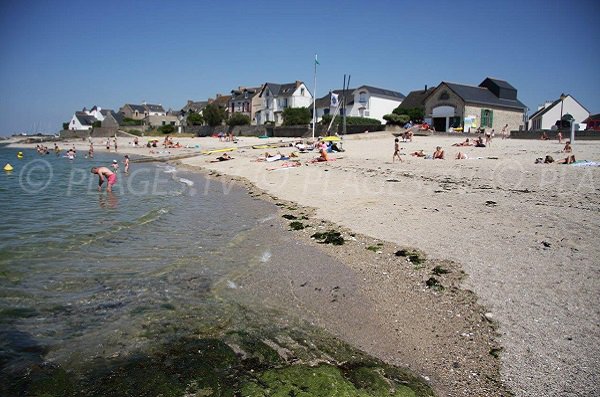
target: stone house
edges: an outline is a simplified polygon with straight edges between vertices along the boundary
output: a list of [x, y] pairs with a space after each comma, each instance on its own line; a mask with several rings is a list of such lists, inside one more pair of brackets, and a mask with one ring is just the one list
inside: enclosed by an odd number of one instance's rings
[[101, 112], [103, 118], [101, 121], [101, 126], [104, 128], [109, 128], [118, 129], [121, 124], [122, 126], [123, 120], [123, 115], [119, 113], [114, 112], [113, 110], [107, 109], [102, 109]]
[[560, 125], [559, 120], [566, 120], [569, 127], [571, 121], [578, 123], [583, 123], [590, 115], [589, 111], [584, 107], [574, 98], [570, 95], [564, 95], [553, 101], [549, 101], [539, 106], [537, 111], [532, 114], [529, 118], [528, 129], [532, 130], [549, 129], [555, 128]]
[[119, 113], [123, 114], [124, 117], [135, 120], [142, 120], [148, 116], [162, 116], [167, 115], [162, 105], [148, 104], [145, 103], [141, 105], [131, 104], [126, 104], [119, 109]]
[[273, 83], [265, 83], [262, 88], [259, 95], [261, 103], [260, 110], [256, 111], [256, 125], [264, 125], [265, 123], [272, 122], [276, 125], [281, 125], [283, 121], [282, 113], [285, 108], [291, 108], [310, 107], [312, 104], [313, 96], [303, 82], [299, 81], [292, 83], [281, 84]]
[[256, 125], [256, 113], [260, 108], [262, 102], [259, 96], [262, 87], [252, 87], [248, 88], [244, 87], [238, 87], [238, 90], [231, 90], [231, 98], [228, 103], [229, 114], [240, 113], [249, 117], [251, 121], [251, 124]]
[[510, 130], [523, 129], [525, 122], [526, 106], [517, 99], [517, 90], [506, 81], [491, 78], [487, 78], [478, 86], [465, 85], [447, 82], [442, 82], [428, 94], [424, 101], [425, 115], [425, 121], [434, 127], [436, 131], [469, 131], [477, 128], [494, 129], [499, 132], [506, 124]]

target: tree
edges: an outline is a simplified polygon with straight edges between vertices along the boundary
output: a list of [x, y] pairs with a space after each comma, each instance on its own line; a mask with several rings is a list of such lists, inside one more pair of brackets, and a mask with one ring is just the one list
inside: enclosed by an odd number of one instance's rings
[[207, 124], [212, 127], [218, 126], [222, 124], [226, 117], [225, 109], [216, 105], [211, 103], [206, 106], [203, 110], [203, 117]]
[[229, 119], [227, 123], [230, 127], [246, 125], [250, 125], [251, 121], [249, 116], [239, 113], [234, 113]]
[[101, 121], [97, 120], [93, 122], [92, 127], [95, 128], [100, 128], [101, 126]]
[[187, 117], [187, 121], [188, 125], [203, 125], [204, 123], [204, 119], [201, 114], [191, 112]]
[[173, 125], [169, 124], [168, 124], [158, 128], [158, 131], [164, 134], [170, 134], [175, 132], [175, 128]]
[[312, 117], [309, 109], [305, 107], [299, 108], [285, 108], [283, 112], [283, 125], [287, 126], [298, 125], [305, 125], [310, 123]]

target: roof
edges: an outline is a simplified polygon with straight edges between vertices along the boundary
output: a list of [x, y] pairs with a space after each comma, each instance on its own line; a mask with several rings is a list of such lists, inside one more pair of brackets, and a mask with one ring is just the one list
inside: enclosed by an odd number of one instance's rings
[[275, 83], [265, 83], [260, 93], [260, 95], [268, 88], [272, 93], [274, 97], [290, 97], [303, 82], [299, 81], [296, 81], [292, 83], [279, 84]]
[[163, 109], [162, 105], [150, 104], [145, 104], [142, 106], [150, 112], [165, 112], [164, 107]]
[[509, 83], [507, 81], [488, 77], [479, 85], [482, 86], [488, 81], [503, 89], [514, 90], [516, 91], [516, 88], [514, 87]]
[[518, 99], [514, 100], [499, 98], [495, 95], [487, 88], [446, 82], [443, 82], [439, 85], [444, 84], [466, 102], [469, 103], [494, 106], [508, 108], [521, 110], [525, 110], [527, 107], [521, 102]]
[[382, 96], [391, 97], [396, 99], [403, 100], [405, 97], [402, 93], [395, 91], [375, 87], [366, 85], [362, 85], [355, 90], [365, 89], [370, 92], [368, 93], [375, 94]]
[[221, 96], [217, 96], [214, 100], [210, 101], [209, 102], [218, 106], [221, 106], [227, 108], [227, 105], [230, 99], [231, 99], [231, 95], [219, 95]]
[[[315, 108], [326, 108], [330, 107], [330, 92], [323, 97], [319, 98], [315, 101]], [[345, 104], [346, 106], [354, 104], [354, 97], [351, 93], [355, 91], [355, 89], [347, 89], [346, 92], [346, 97]], [[343, 93], [343, 91], [341, 88], [336, 90], [332, 90], [331, 93], [339, 94], [340, 101]]]
[[127, 106], [129, 106], [133, 111], [137, 111], [136, 110], [141, 113], [143, 113], [145, 110], [144, 106], [142, 105], [129, 104], [125, 104], [124, 107]]
[[186, 105], [181, 109], [186, 112], [192, 110], [196, 112], [199, 112], [205, 108], [208, 103], [208, 101], [194, 101], [188, 100]]
[[[232, 96], [231, 100], [235, 101], [236, 100], [241, 100], [250, 99], [259, 94], [261, 90], [262, 87], [249, 87], [251, 88], [246, 88], [239, 90], [232, 90]], [[248, 98], [245, 98], [245, 93], [248, 93]]]
[[549, 105], [542, 108], [533, 113], [529, 118], [531, 120], [534, 118], [539, 117], [546, 113], [552, 108], [556, 105], [561, 102], [560, 98], [557, 100], [556, 100]]
[[[556, 99], [558, 100], [553, 101], [550, 105], [546, 106], [543, 108], [538, 110], [532, 114], [529, 118], [530, 120], [544, 115], [546, 113], [552, 108], [561, 102], [560, 98]], [[585, 110], [587, 113], [587, 109], [572, 96], [570, 94], [566, 94], [564, 98], [569, 97]]]
[[425, 90], [420, 90], [412, 91], [409, 93], [398, 107], [402, 109], [424, 108], [424, 102], [426, 98], [436, 87], [431, 87]]
[[77, 112], [76, 111], [75, 116], [77, 118], [81, 125], [88, 126], [92, 126], [95, 121], [96, 123], [97, 119], [96, 118], [83, 112]]

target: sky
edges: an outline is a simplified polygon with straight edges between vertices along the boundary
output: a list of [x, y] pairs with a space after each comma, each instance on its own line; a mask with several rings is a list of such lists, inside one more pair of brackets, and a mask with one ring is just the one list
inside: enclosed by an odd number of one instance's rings
[[365, 0], [241, 1], [166, 0], [126, 1], [0, 0], [0, 136], [16, 133], [58, 132], [77, 110], [96, 105], [117, 110], [125, 103], [158, 103], [167, 108], [180, 109], [190, 100], [205, 100], [219, 93], [227, 94], [239, 86], [258, 86], [266, 82], [284, 83], [302, 80], [313, 91], [314, 56], [318, 53], [317, 97], [342, 87], [344, 73], [351, 76], [350, 87], [368, 85], [398, 91], [404, 94], [446, 81], [476, 86], [488, 76], [506, 80], [518, 89], [518, 98], [534, 112], [543, 101], [556, 99], [564, 92], [573, 96], [593, 114], [600, 112], [600, 1], [571, 0], [441, 1]]

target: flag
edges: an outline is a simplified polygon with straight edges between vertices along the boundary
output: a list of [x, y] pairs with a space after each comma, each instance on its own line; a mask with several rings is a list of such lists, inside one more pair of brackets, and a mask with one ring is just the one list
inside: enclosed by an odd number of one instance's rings
[[317, 59], [317, 55], [315, 53], [315, 65], [320, 65], [320, 64]]
[[339, 94], [331, 93], [330, 106], [330, 107], [337, 108], [339, 105], [339, 101], [338, 96], [339, 98]]

